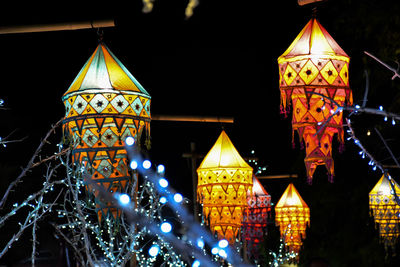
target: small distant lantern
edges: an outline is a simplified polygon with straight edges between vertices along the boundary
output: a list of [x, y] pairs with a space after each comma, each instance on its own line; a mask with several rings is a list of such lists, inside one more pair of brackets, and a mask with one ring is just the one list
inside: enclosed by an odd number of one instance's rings
[[259, 254], [259, 245], [264, 241], [264, 237], [267, 233], [267, 229], [268, 219], [270, 217], [271, 207], [271, 197], [264, 188], [254, 174], [253, 176], [253, 185], [252, 192], [249, 190], [247, 193], [247, 203], [248, 205], [244, 212], [243, 227], [242, 233], [244, 241], [247, 243], [247, 251], [248, 255], [258, 260]]
[[223, 130], [216, 142], [204, 159], [197, 170], [198, 176], [198, 184], [197, 188], [198, 200], [203, 206], [203, 214], [212, 232], [217, 234], [219, 239], [224, 239], [228, 240], [230, 244], [234, 244], [242, 224], [244, 210], [247, 206], [247, 192], [252, 186], [252, 174], [253, 170], [240, 155], [225, 132]]
[[[400, 224], [400, 206], [396, 200], [395, 195], [400, 196], [400, 188], [398, 184], [391, 178], [389, 174], [385, 174], [388, 176], [383, 175], [378, 182], [374, 187], [369, 194], [369, 197], [371, 214], [374, 218], [375, 223], [379, 229], [380, 240], [384, 245], [386, 250], [389, 248], [395, 249], [395, 246], [400, 235], [399, 222]], [[393, 183], [393, 189], [388, 178], [390, 178]]]
[[280, 80], [279, 85], [281, 93], [281, 113], [286, 113], [291, 105], [292, 113], [292, 132], [297, 131], [301, 143], [305, 142], [306, 150], [305, 164], [307, 171], [308, 182], [311, 183], [317, 165], [325, 165], [328, 172], [329, 180], [333, 182], [334, 172], [334, 163], [332, 157], [332, 138], [336, 133], [339, 141], [343, 145], [342, 112], [337, 105], [352, 104], [352, 92], [349, 86], [349, 77], [348, 73], [350, 58], [315, 18], [309, 21], [289, 47], [278, 59]]
[[73, 162], [79, 166], [83, 167], [91, 179], [85, 178], [86, 190], [95, 195], [96, 207], [99, 221], [108, 217], [116, 219], [121, 215], [116, 204], [101, 198], [99, 187], [107, 192], [116, 193], [126, 192], [131, 179], [128, 168], [127, 155], [124, 146], [125, 139], [130, 136], [139, 142], [143, 131], [149, 138], [150, 124], [150, 96], [142, 86], [122, 64], [109, 49], [106, 45], [100, 43], [92, 55], [83, 67], [62, 98], [66, 109], [66, 113], [63, 123], [65, 131], [72, 143]]
[[301, 197], [299, 193], [292, 183], [286, 188], [286, 189], [277, 204], [275, 208], [275, 219], [276, 225], [280, 227], [280, 232], [281, 238], [284, 242], [285, 246], [289, 252], [298, 255], [302, 245], [302, 241], [306, 236], [306, 229], [310, 224], [310, 209]]

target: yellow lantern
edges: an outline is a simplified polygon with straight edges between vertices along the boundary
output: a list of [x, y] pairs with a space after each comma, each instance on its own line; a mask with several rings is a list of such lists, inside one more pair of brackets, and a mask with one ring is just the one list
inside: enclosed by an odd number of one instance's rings
[[277, 204], [275, 208], [275, 219], [276, 225], [280, 227], [280, 232], [281, 238], [284, 242], [286, 247], [290, 253], [296, 253], [298, 254], [302, 245], [302, 241], [306, 236], [306, 229], [310, 222], [310, 209], [301, 197], [299, 193], [292, 183], [291, 183], [286, 189]]
[[216, 142], [204, 159], [197, 170], [198, 176], [198, 184], [197, 188], [198, 200], [203, 206], [203, 214], [207, 221], [212, 232], [217, 234], [219, 239], [224, 239], [228, 240], [230, 244], [234, 243], [241, 227], [243, 216], [243, 212], [247, 205], [247, 192], [252, 186], [252, 169], [243, 159], [238, 152], [225, 132], [223, 130]]
[[[379, 228], [379, 233], [381, 241], [384, 243], [385, 249], [391, 247], [394, 251], [397, 240], [400, 235], [399, 222], [400, 224], [400, 206], [397, 202], [394, 193], [398, 196], [400, 195], [400, 188], [398, 184], [387, 173], [387, 177], [383, 174], [378, 182], [374, 187], [369, 194], [370, 205], [371, 214], [374, 218], [374, 222], [376, 223]], [[394, 185], [394, 191], [388, 179], [389, 177]]]
[[84, 169], [90, 175], [90, 179], [85, 178], [86, 190], [94, 194], [99, 221], [104, 217], [117, 219], [120, 213], [115, 204], [101, 199], [99, 191], [92, 185], [95, 184], [108, 192], [115, 193], [126, 191], [131, 179], [128, 169], [127, 155], [124, 146], [125, 139], [129, 136], [134, 137], [136, 141], [141, 139], [142, 132], [146, 129], [147, 136], [149, 136], [150, 126], [150, 96], [140, 84], [104, 44], [100, 43], [63, 96], [66, 113], [63, 123], [65, 132], [69, 135], [73, 148], [73, 162]]
[[[308, 180], [311, 184], [313, 173], [318, 165], [325, 165], [328, 171], [329, 179], [333, 182], [334, 168], [332, 156], [332, 138], [336, 133], [340, 143], [343, 144], [342, 112], [337, 110], [337, 105], [352, 104], [352, 92], [349, 86], [348, 66], [350, 60], [348, 56], [317, 20], [313, 18], [307, 24], [288, 48], [278, 59], [280, 80], [279, 85], [281, 93], [281, 112], [286, 113], [290, 104], [292, 111], [292, 132], [297, 131], [301, 142], [304, 141], [306, 148], [305, 162]], [[332, 101], [325, 97], [329, 97]]]

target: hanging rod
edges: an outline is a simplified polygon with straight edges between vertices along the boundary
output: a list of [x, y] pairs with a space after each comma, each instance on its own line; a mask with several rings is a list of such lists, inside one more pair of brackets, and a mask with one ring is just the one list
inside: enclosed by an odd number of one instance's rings
[[115, 27], [115, 23], [113, 19], [109, 19], [107, 20], [80, 21], [73, 22], [69, 22], [48, 24], [23, 25], [10, 26], [6, 26], [0, 27], [0, 34], [12, 34], [23, 33], [44, 32], [55, 31], [74, 30], [109, 27]]

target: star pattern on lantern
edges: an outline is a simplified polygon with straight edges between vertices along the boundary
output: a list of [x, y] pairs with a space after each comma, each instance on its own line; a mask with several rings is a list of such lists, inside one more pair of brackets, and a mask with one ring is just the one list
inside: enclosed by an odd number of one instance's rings
[[197, 193], [199, 202], [203, 207], [203, 215], [212, 232], [217, 234], [218, 238], [228, 240], [230, 244], [234, 244], [242, 224], [243, 212], [247, 205], [247, 192], [252, 186], [252, 168], [245, 162], [231, 142], [225, 131], [222, 131], [219, 137], [200, 165], [197, 170], [198, 178]]
[[70, 137], [73, 147], [72, 153], [74, 163], [84, 167], [88, 176], [84, 178], [87, 191], [95, 196], [96, 208], [99, 220], [109, 217], [117, 220], [121, 212], [116, 208], [116, 204], [102, 199], [100, 192], [96, 189], [97, 185], [109, 192], [116, 193], [125, 192], [131, 179], [127, 166], [127, 156], [124, 146], [124, 141], [129, 135], [138, 140], [144, 131], [148, 137], [149, 135], [151, 117], [150, 112], [150, 96], [142, 86], [115, 56], [106, 45], [100, 43], [63, 96], [66, 113], [63, 123], [66, 134]]
[[343, 145], [342, 113], [337, 111], [336, 103], [352, 105], [352, 93], [349, 86], [348, 69], [349, 57], [315, 18], [309, 21], [289, 47], [278, 59], [281, 97], [281, 109], [284, 114], [292, 107], [292, 129], [298, 133], [300, 141], [305, 143], [306, 151], [305, 163], [307, 171], [307, 179], [310, 184], [317, 165], [325, 165], [328, 172], [329, 181], [333, 181], [334, 173], [332, 153], [332, 137], [336, 134], [339, 141]]

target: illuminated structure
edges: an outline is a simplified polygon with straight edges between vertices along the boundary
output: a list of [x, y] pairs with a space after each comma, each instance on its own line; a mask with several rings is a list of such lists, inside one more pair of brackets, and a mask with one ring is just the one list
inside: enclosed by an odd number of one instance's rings
[[[374, 187], [369, 194], [369, 197], [371, 214], [374, 218], [376, 224], [379, 228], [379, 232], [380, 238], [386, 249], [390, 247], [394, 250], [398, 239], [400, 235], [399, 222], [400, 224], [400, 206], [396, 200], [394, 193], [398, 196], [400, 196], [400, 188], [398, 184], [388, 174], [388, 178], [384, 174], [377, 183]], [[394, 186], [394, 191], [388, 179], [390, 178]]]
[[252, 169], [243, 159], [238, 152], [225, 132], [223, 130], [219, 137], [200, 165], [197, 170], [198, 176], [198, 184], [197, 188], [198, 200], [203, 206], [203, 214], [212, 232], [217, 234], [219, 239], [224, 239], [228, 240], [230, 244], [234, 243], [241, 227], [243, 216], [243, 212], [247, 205], [246, 199], [248, 190], [252, 188]]
[[336, 133], [339, 141], [343, 145], [342, 111], [337, 107], [352, 103], [352, 94], [349, 84], [349, 58], [336, 42], [315, 18], [309, 21], [289, 47], [278, 59], [279, 71], [280, 78], [279, 83], [281, 95], [281, 111], [286, 114], [291, 104], [292, 114], [292, 132], [297, 131], [301, 142], [305, 142], [306, 150], [305, 164], [307, 171], [308, 181], [310, 184], [317, 165], [325, 165], [328, 171], [329, 180], [333, 182], [334, 172], [334, 163], [332, 157], [332, 138]]
[[85, 181], [87, 191], [94, 194], [99, 221], [103, 218], [111, 217], [115, 219], [119, 217], [120, 212], [112, 202], [106, 201], [102, 198], [99, 189], [114, 193], [125, 192], [131, 180], [131, 176], [128, 171], [128, 165], [126, 152], [124, 148], [124, 140], [130, 135], [140, 142], [144, 130], [149, 138], [150, 124], [150, 96], [140, 84], [104, 44], [100, 43], [92, 55], [83, 67], [62, 98], [66, 109], [66, 114], [63, 122], [65, 131], [72, 143], [73, 162], [85, 170]]
[[249, 190], [247, 193], [247, 201], [248, 205], [244, 212], [243, 227], [242, 233], [244, 241], [246, 241], [247, 245], [248, 255], [255, 258], [258, 258], [258, 247], [260, 243], [262, 243], [267, 232], [267, 225], [271, 210], [271, 197], [264, 188], [256, 177], [257, 176], [253, 175], [253, 185], [252, 192]]
[[277, 226], [279, 226], [281, 238], [284, 242], [285, 246], [290, 253], [298, 254], [302, 245], [302, 241], [306, 236], [306, 228], [310, 223], [310, 210], [307, 205], [301, 197], [297, 190], [291, 182], [286, 189], [277, 204], [275, 208], [275, 221]]

